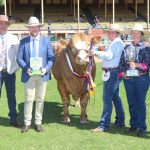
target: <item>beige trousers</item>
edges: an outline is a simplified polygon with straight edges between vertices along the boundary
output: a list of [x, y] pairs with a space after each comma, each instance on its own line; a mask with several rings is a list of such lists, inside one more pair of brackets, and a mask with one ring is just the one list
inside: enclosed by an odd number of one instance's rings
[[35, 124], [41, 124], [42, 122], [42, 117], [44, 105], [44, 100], [47, 84], [47, 82], [44, 82], [41, 76], [37, 75], [35, 75], [30, 77], [29, 81], [24, 84], [25, 95], [24, 112], [24, 124], [26, 125], [30, 125], [31, 123], [32, 117], [33, 103], [34, 99], [36, 101], [35, 110]]

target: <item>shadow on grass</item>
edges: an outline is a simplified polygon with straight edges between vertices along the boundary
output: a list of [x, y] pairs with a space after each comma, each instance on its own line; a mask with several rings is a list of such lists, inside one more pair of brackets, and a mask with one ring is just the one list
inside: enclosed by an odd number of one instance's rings
[[0, 126], [4, 126], [8, 127], [12, 126], [9, 124], [9, 118], [0, 117]]
[[[62, 121], [63, 107], [61, 103], [55, 102], [51, 102], [45, 101], [44, 104], [44, 108], [42, 124], [48, 124], [55, 123], [65, 125], [60, 121]], [[89, 123], [84, 125], [80, 124], [80, 113], [79, 115], [71, 114], [70, 112], [70, 117], [71, 121], [67, 126], [75, 127], [80, 129], [89, 130], [92, 128], [93, 128], [98, 125], [98, 122], [96, 122], [89, 120]], [[24, 103], [20, 103], [18, 106], [19, 111], [18, 120], [22, 125], [24, 122], [24, 111], [23, 113], [24, 109]], [[32, 114], [33, 114], [32, 117], [32, 125], [34, 124], [35, 112], [35, 101], [34, 104]], [[74, 105], [70, 105], [70, 107], [74, 107], [74, 109], [81, 109], [79, 108], [75, 108]]]
[[[114, 134], [118, 134], [127, 136], [138, 137], [137, 134], [137, 132], [133, 133], [127, 133], [127, 132], [129, 129], [129, 127], [125, 127], [119, 128], [121, 127], [116, 127], [112, 124], [110, 124], [110, 128], [107, 132], [107, 133]], [[141, 137], [138, 138], [150, 139], [150, 131], [147, 131], [145, 136]]]
[[[58, 122], [60, 120], [60, 116], [62, 111], [62, 108], [59, 103], [55, 102], [49, 102], [45, 101], [44, 104], [43, 118], [42, 122], [43, 124], [45, 123], [49, 123]], [[18, 119], [23, 125], [24, 121], [24, 103], [20, 103], [18, 106], [19, 111]], [[35, 100], [33, 104], [32, 119], [32, 123], [34, 123], [35, 117]]]
[[[63, 108], [61, 103], [55, 102], [49, 102], [45, 101], [44, 104], [43, 120], [43, 124], [48, 124], [55, 123], [65, 125], [61, 122], [62, 118]], [[85, 125], [80, 124], [80, 115], [71, 114], [70, 112], [70, 116], [71, 122], [65, 126], [71, 127], [75, 127], [82, 130], [89, 130], [90, 132], [90, 129], [97, 127], [97, 125], [100, 123], [95, 121], [89, 120], [89, 124], [83, 124]], [[136, 133], [132, 134], [128, 134], [124, 131], [126, 131], [130, 128], [129, 127], [121, 128], [116, 127], [112, 124], [110, 124], [110, 128], [107, 132], [107, 133], [112, 134], [116, 134], [128, 136], [137, 137]], [[20, 103], [18, 106], [19, 111], [18, 116], [18, 120], [22, 125], [24, 121], [23, 122], [24, 117], [23, 113], [24, 109], [24, 103]], [[10, 127], [9, 120], [9, 118], [0, 117], [0, 126], [3, 126]], [[147, 131], [147, 134], [143, 137], [141, 137], [139, 138], [150, 139], [150, 131]], [[35, 108], [34, 110], [33, 108], [32, 124], [33, 126], [34, 118]], [[79, 109], [80, 112], [80, 108], [75, 108], [74, 105], [69, 106], [74, 108], [70, 108], [72, 109]], [[34, 103], [34, 109], [35, 107], [35, 101]]]

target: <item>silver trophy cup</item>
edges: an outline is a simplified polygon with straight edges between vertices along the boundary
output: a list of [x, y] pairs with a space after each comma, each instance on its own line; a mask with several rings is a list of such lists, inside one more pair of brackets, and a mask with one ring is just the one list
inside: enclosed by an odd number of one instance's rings
[[[126, 50], [126, 55], [128, 63], [129, 62], [135, 62], [136, 56], [136, 50], [134, 46], [129, 46]], [[139, 71], [137, 69], [133, 68], [132, 69], [128, 69], [126, 72], [127, 77], [139, 76]]]

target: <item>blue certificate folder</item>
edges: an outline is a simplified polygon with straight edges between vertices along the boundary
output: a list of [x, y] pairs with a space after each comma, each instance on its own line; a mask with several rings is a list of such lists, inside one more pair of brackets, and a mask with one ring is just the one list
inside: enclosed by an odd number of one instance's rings
[[30, 60], [30, 67], [32, 70], [32, 75], [40, 75], [41, 74], [41, 70], [40, 70], [42, 67], [42, 58], [40, 57], [31, 57]]

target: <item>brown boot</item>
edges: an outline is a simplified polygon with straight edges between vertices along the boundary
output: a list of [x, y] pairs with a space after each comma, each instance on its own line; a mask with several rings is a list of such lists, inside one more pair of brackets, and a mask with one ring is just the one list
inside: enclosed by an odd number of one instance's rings
[[37, 124], [36, 126], [35, 124], [35, 130], [38, 132], [43, 132], [44, 131], [42, 125], [41, 124]]

